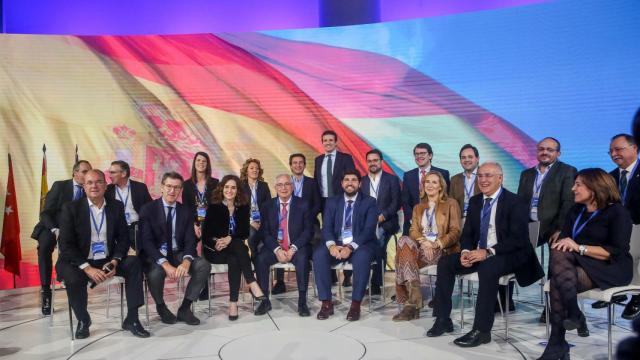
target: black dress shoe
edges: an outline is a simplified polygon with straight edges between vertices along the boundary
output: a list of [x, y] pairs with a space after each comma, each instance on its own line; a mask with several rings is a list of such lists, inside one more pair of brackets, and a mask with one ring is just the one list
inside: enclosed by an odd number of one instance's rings
[[[514, 312], [515, 310], [515, 305], [513, 301], [511, 299], [509, 302], [508, 312]], [[495, 314], [496, 313], [501, 313], [500, 305], [501, 304], [496, 301], [494, 309]]]
[[198, 325], [200, 324], [200, 320], [194, 315], [190, 308], [191, 307], [180, 307], [177, 313], [177, 321], [185, 322], [186, 324], [191, 325]]
[[286, 292], [286, 288], [285, 283], [281, 281], [277, 281], [271, 292], [274, 296], [275, 295], [281, 294]]
[[298, 312], [300, 317], [306, 317], [310, 316], [310, 312], [308, 307], [306, 303], [301, 303], [299, 304], [298, 305]]
[[42, 289], [41, 294], [41, 302], [42, 306], [41, 310], [43, 315], [48, 316], [46, 315], [51, 315], [51, 305], [52, 297], [51, 290], [47, 291]]
[[586, 319], [582, 313], [579, 318], [575, 319], [570, 318], [563, 320], [563, 324], [564, 328], [568, 331], [572, 331], [573, 330], [578, 329], [578, 335], [582, 337], [589, 337], [589, 332], [588, 327], [586, 321]]
[[453, 332], [453, 324], [450, 318], [445, 319], [437, 318], [432, 327], [432, 328], [427, 331], [426, 336], [429, 337], [437, 337], [442, 335], [446, 332], [447, 333]]
[[174, 324], [178, 321], [177, 320], [176, 316], [169, 310], [165, 304], [159, 304], [155, 306], [160, 317], [162, 322], [166, 324]]
[[542, 324], [546, 324], [546, 313], [545, 309], [543, 309], [541, 314], [539, 318], [539, 323]]
[[334, 310], [333, 305], [331, 301], [323, 301], [322, 304], [321, 308], [317, 315], [317, 319], [320, 320], [324, 320], [330, 318], [328, 317], [334, 314]]
[[472, 330], [466, 334], [454, 340], [454, 344], [455, 344], [461, 347], [474, 347], [491, 342], [491, 332], [484, 333], [477, 330]]
[[434, 299], [432, 299], [428, 301], [427, 306], [430, 308], [434, 308]]
[[589, 337], [590, 334], [589, 329], [587, 325], [586, 319], [584, 319], [581, 323], [579, 327], [577, 328], [577, 332], [578, 336], [583, 337]]
[[[616, 295], [618, 296], [613, 296], [611, 300], [611, 303], [615, 303], [621, 305], [625, 302], [627, 298], [626, 295]], [[592, 303], [591, 307], [594, 309], [600, 309], [605, 308], [607, 307], [609, 303], [604, 301], [597, 301], [593, 303]]]
[[75, 338], [78, 339], [83, 339], [88, 338], [90, 334], [89, 330], [90, 324], [91, 326], [91, 322], [90, 320], [88, 321], [79, 321], [77, 327], [75, 334]]
[[640, 296], [636, 295], [634, 295], [629, 302], [625, 307], [623, 312], [621, 316], [624, 319], [629, 320], [633, 320], [639, 316], [640, 316]]
[[134, 336], [141, 338], [146, 338], [150, 337], [150, 333], [143, 327], [138, 319], [131, 321], [125, 320], [125, 321], [122, 326], [123, 330], [127, 330], [131, 332]]
[[265, 297], [263, 298], [265, 299], [260, 300], [260, 302], [254, 313], [254, 315], [258, 316], [266, 314], [270, 311], [271, 311], [272, 307], [269, 299]]

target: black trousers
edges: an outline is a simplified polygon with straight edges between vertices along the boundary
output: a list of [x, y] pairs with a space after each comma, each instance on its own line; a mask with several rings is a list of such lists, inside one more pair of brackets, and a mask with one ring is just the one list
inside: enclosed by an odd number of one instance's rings
[[41, 286], [44, 288], [50, 288], [52, 275], [52, 255], [57, 243], [55, 235], [49, 229], [43, 229], [38, 236], [38, 244], [37, 248], [38, 254], [38, 261], [40, 280]]
[[434, 315], [438, 318], [449, 319], [452, 308], [452, 296], [456, 279], [456, 275], [460, 275], [478, 272], [479, 278], [479, 285], [473, 326], [473, 330], [478, 330], [482, 332], [489, 332], [493, 325], [495, 315], [494, 308], [498, 291], [498, 281], [500, 277], [513, 272], [513, 267], [508, 264], [507, 257], [502, 255], [493, 256], [479, 263], [474, 264], [468, 268], [462, 266], [460, 262], [460, 253], [443, 256], [439, 261], [437, 267], [437, 277], [434, 308]]
[[[210, 262], [200, 257], [195, 257], [190, 266], [188, 272], [191, 277], [188, 282], [185, 292], [185, 299], [193, 301], [197, 300], [201, 292], [207, 283], [211, 268]], [[149, 290], [156, 304], [160, 304], [164, 303], [163, 297], [166, 274], [162, 266], [147, 260], [146, 268], [148, 280]], [[183, 256], [182, 252], [174, 253], [174, 259], [170, 262], [173, 266], [177, 266], [182, 262]]]
[[[310, 247], [299, 248], [294, 255], [291, 262], [295, 267], [296, 275], [296, 279], [299, 295], [299, 301], [303, 301], [306, 302], [306, 297], [309, 280], [310, 266], [310, 260], [311, 254]], [[271, 251], [264, 247], [258, 255], [256, 273], [258, 283], [264, 293], [268, 295], [269, 293], [269, 277], [270, 267], [278, 262], [275, 254]]]
[[233, 239], [226, 248], [221, 251], [213, 251], [207, 248], [202, 250], [206, 259], [212, 264], [228, 264], [228, 280], [230, 292], [230, 302], [238, 302], [241, 276], [244, 276], [246, 283], [249, 284], [256, 281], [253, 273], [251, 260], [249, 256], [249, 250], [243, 241]]
[[[60, 278], [65, 282], [66, 290], [70, 305], [77, 319], [84, 322], [90, 321], [90, 317], [87, 310], [88, 296], [87, 285], [90, 281], [89, 277], [78, 266], [65, 262], [58, 261], [56, 265], [56, 269]], [[137, 309], [144, 304], [143, 289], [143, 278], [142, 265], [138, 257], [133, 256], [129, 256], [119, 263], [116, 269], [116, 275], [124, 277], [125, 281], [125, 291], [128, 311], [137, 313]], [[111, 259], [105, 259], [96, 261], [88, 260], [90, 266], [100, 268]]]

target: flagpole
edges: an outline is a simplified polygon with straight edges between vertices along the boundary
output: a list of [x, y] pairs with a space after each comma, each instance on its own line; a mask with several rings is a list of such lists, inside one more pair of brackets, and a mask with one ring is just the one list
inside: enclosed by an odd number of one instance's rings
[[13, 274], [13, 287], [15, 290], [16, 286], [16, 276], [17, 275]]

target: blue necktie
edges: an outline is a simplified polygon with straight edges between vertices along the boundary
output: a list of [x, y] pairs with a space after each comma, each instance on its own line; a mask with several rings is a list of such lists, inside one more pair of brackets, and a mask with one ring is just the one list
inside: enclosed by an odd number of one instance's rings
[[490, 222], [491, 212], [491, 204], [492, 198], [486, 198], [484, 204], [481, 215], [480, 232], [480, 237], [478, 245], [478, 248], [482, 249], [486, 249], [487, 245], [488, 231]]
[[73, 199], [74, 201], [79, 199], [83, 196], [84, 192], [82, 186], [78, 185], [73, 185], [75, 186], [74, 190], [74, 194]]
[[173, 220], [172, 212], [174, 208], [171, 206], [167, 206], [168, 212], [167, 211], [166, 224], [166, 230], [168, 235], [167, 246], [167, 258], [169, 259], [173, 259]]
[[327, 197], [332, 197], [333, 195], [332, 179], [333, 175], [333, 169], [332, 155], [328, 153], [327, 158], [327, 172], [326, 170], [327, 178]]
[[347, 203], [348, 203], [345, 211], [345, 221], [344, 228], [347, 229], [351, 229], [352, 227], [352, 210], [353, 210], [352, 206], [353, 200], [348, 200]]

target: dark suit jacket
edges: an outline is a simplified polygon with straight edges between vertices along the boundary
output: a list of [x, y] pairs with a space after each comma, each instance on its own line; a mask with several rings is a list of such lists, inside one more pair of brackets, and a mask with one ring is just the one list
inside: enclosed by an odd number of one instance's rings
[[[385, 221], [380, 224], [387, 234], [395, 234], [399, 229], [398, 215], [397, 213], [401, 205], [401, 191], [400, 182], [398, 177], [389, 173], [382, 171], [379, 186], [376, 203], [377, 203], [378, 213], [384, 215]], [[363, 194], [371, 196], [371, 181], [368, 175], [362, 177], [360, 189]]]
[[[343, 173], [348, 169], [355, 169], [355, 165], [351, 155], [336, 150], [336, 155], [334, 160], [331, 183], [335, 195], [342, 194], [343, 192], [341, 184]], [[325, 155], [325, 154], [316, 157], [315, 162], [314, 177], [317, 184], [318, 193], [322, 196], [322, 165]]]
[[[142, 243], [142, 247], [145, 257], [155, 263], [159, 259], [165, 257], [160, 251], [161, 245], [165, 242], [171, 241], [171, 235], [166, 232], [166, 217], [162, 197], [143, 206], [140, 213], [140, 228]], [[175, 212], [175, 233], [177, 248], [177, 252], [181, 252], [185, 255], [196, 257], [196, 243], [194, 227], [194, 220], [190, 209], [176, 201]], [[166, 258], [171, 263], [173, 259]], [[169, 242], [167, 246], [173, 246]]]
[[[449, 190], [449, 195], [457, 201], [459, 205], [462, 215], [464, 215], [464, 207], [465, 187], [464, 183], [465, 177], [464, 173], [458, 173], [451, 178]], [[480, 191], [476, 176], [473, 192], [471, 196], [478, 194]]]
[[304, 177], [301, 197], [307, 204], [309, 211], [308, 211], [312, 224], [318, 223], [317, 217], [321, 210], [320, 194], [318, 192], [318, 187], [316, 182], [313, 178], [306, 176], [302, 176]]
[[[624, 204], [627, 209], [630, 213], [633, 224], [640, 224], [640, 167], [639, 165], [633, 175], [630, 179], [627, 186], [628, 187], [626, 199], [624, 199]], [[616, 181], [617, 184], [619, 184], [620, 174], [620, 169], [615, 169], [610, 172], [610, 175], [612, 175]]]
[[[574, 196], [571, 189], [576, 175], [576, 168], [560, 161], [557, 161], [548, 171], [540, 190], [537, 215], [540, 222], [540, 228], [538, 245], [547, 242], [554, 232], [562, 230], [564, 222], [570, 210], [574, 204]], [[537, 173], [536, 166], [523, 171], [520, 177], [518, 189], [518, 195], [524, 199], [531, 206], [532, 199], [534, 190], [533, 189]]]
[[[419, 168], [415, 168], [403, 174], [402, 202], [404, 217], [403, 235], [408, 235], [410, 227], [410, 222], [412, 217], [413, 207], [420, 202], [419, 180]], [[442, 169], [431, 165], [430, 171], [438, 171], [443, 175], [448, 188], [450, 183], [449, 176], [449, 171]]]
[[[213, 249], [215, 243], [214, 238], [221, 238], [229, 235], [229, 224], [230, 216], [229, 211], [226, 205], [220, 203], [216, 204], [212, 204], [207, 208], [207, 212], [202, 227], [202, 234], [203, 244]], [[234, 218], [236, 225], [236, 230], [232, 237], [232, 241], [243, 241], [249, 237], [250, 227], [249, 223], [250, 213], [250, 205], [237, 206], [234, 212]]]
[[[188, 207], [192, 210], [196, 220], [197, 220], [197, 205], [196, 200], [197, 192], [197, 188], [196, 184], [194, 180], [190, 178], [186, 180], [183, 184], [182, 201], [183, 205]], [[206, 181], [205, 200], [206, 204], [211, 204], [212, 193], [217, 186], [219, 182], [218, 178], [211, 177]]]
[[[293, 196], [289, 205], [288, 228], [290, 243], [300, 249], [305, 247], [310, 244], [312, 233], [312, 223], [309, 214], [308, 204], [301, 198]], [[279, 215], [281, 207], [277, 197], [263, 203], [261, 210], [262, 220], [260, 231], [262, 232], [264, 245], [267, 249], [273, 252], [279, 245], [277, 238], [279, 227]]]
[[71, 179], [54, 182], [46, 196], [44, 206], [40, 216], [39, 222], [35, 226], [31, 235], [32, 238], [37, 240], [42, 231], [50, 231], [55, 228], [59, 228], [59, 222], [60, 212], [64, 203], [69, 202], [73, 200], [74, 191], [73, 180]]
[[[508, 262], [515, 270], [516, 279], [521, 286], [528, 286], [545, 275], [530, 242], [528, 231], [528, 204], [520, 197], [503, 188], [498, 200], [494, 206], [497, 206], [495, 220], [497, 243], [493, 248], [497, 256], [505, 256]], [[473, 250], [477, 249], [480, 237], [480, 219], [483, 206], [483, 194], [477, 194], [470, 199], [466, 218], [460, 242], [462, 250]]]
[[[75, 266], [85, 263], [90, 252], [91, 236], [91, 225], [90, 209], [86, 197], [81, 199], [65, 203], [62, 207], [59, 225], [59, 255], [58, 262], [65, 262]], [[124, 207], [121, 202], [110, 199], [105, 199], [105, 223], [107, 235], [108, 259], [116, 258], [125, 259], [130, 246], [129, 233], [124, 213]]]
[[[359, 193], [353, 206], [352, 221], [352, 226], [353, 242], [360, 246], [376, 241], [376, 235], [375, 235], [378, 211], [376, 204], [375, 199], [369, 196]], [[323, 219], [322, 238], [325, 243], [329, 241], [334, 241], [339, 245], [342, 230], [345, 202], [344, 195], [342, 194], [327, 199], [323, 215]], [[318, 246], [324, 246], [323, 243]]]
[[[258, 208], [265, 202], [271, 199], [271, 194], [268, 183], [261, 181], [257, 181], [256, 197]], [[243, 182], [242, 185], [246, 195], [251, 202], [251, 190], [249, 186], [248, 182]], [[251, 204], [249, 202], [249, 207]]]
[[[129, 196], [129, 201], [132, 201], [132, 204], [136, 212], [139, 214], [143, 205], [153, 200], [149, 192], [147, 185], [141, 182], [135, 181], [130, 179], [131, 192]], [[105, 197], [115, 200], [123, 201], [124, 199], [120, 200], [116, 193], [115, 184], [108, 184], [105, 194]]]

